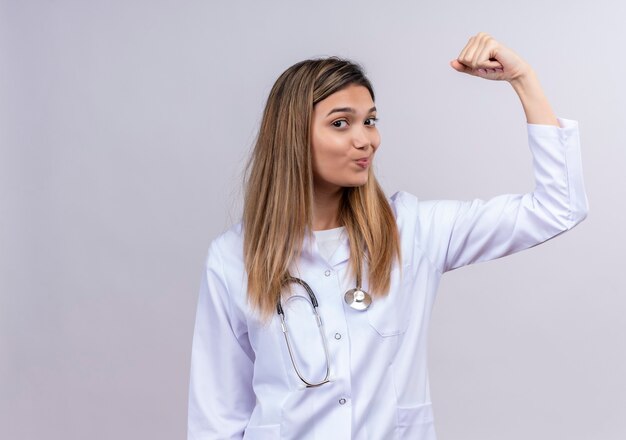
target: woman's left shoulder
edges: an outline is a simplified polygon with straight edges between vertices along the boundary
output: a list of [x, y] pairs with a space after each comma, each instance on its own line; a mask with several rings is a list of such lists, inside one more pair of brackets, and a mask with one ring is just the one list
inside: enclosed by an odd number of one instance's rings
[[417, 214], [419, 201], [417, 197], [409, 192], [403, 191], [396, 191], [393, 195], [389, 197], [389, 202], [392, 209], [393, 210], [397, 220], [401, 217], [406, 213], [412, 213], [413, 215]]
[[389, 199], [390, 205], [395, 217], [399, 232], [402, 238], [405, 239], [406, 234], [410, 231], [414, 232], [417, 229], [419, 229], [418, 224], [420, 220], [419, 209], [420, 202], [417, 196], [405, 191], [396, 191]]

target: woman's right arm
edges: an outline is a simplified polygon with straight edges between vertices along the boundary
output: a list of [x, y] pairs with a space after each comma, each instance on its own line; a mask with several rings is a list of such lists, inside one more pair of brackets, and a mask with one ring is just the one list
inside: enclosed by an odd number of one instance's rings
[[249, 342], [247, 334], [232, 316], [231, 299], [227, 288], [224, 267], [217, 243], [214, 241], [209, 251], [199, 293], [192, 351], [189, 396], [188, 419], [188, 440], [241, 439], [255, 404], [255, 398], [252, 387], [254, 354]]

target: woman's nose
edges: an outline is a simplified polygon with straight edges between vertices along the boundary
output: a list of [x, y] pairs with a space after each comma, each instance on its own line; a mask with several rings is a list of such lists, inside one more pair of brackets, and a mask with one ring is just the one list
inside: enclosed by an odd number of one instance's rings
[[372, 142], [369, 135], [366, 131], [365, 127], [360, 129], [355, 130], [355, 132], [353, 140], [353, 144], [354, 148], [361, 150], [366, 149], [371, 146]]

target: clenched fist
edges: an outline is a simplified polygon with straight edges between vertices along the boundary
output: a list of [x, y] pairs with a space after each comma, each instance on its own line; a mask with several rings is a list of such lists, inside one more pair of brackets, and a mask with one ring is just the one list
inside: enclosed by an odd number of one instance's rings
[[458, 71], [483, 78], [493, 80], [504, 80], [510, 82], [519, 78], [528, 73], [532, 70], [528, 63], [527, 63], [514, 52], [497, 41], [493, 37], [483, 32], [481, 32], [476, 35], [471, 37], [466, 45], [460, 53], [458, 57], [450, 62], [451, 67]]

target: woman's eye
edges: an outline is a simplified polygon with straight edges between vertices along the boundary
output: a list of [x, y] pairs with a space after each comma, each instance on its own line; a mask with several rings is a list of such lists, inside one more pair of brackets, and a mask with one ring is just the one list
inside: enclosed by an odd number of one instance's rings
[[345, 120], [339, 120], [332, 122], [332, 124], [335, 127], [339, 128], [343, 128], [347, 126], [347, 121]]
[[375, 126], [378, 120], [377, 118], [369, 118], [365, 120], [365, 125], [374, 126]]

